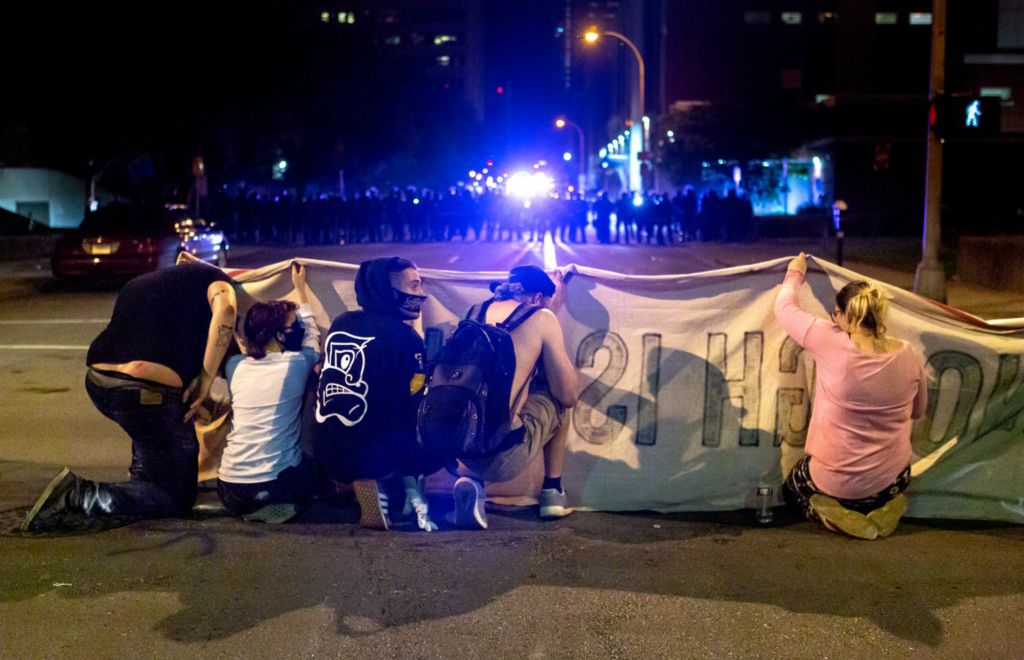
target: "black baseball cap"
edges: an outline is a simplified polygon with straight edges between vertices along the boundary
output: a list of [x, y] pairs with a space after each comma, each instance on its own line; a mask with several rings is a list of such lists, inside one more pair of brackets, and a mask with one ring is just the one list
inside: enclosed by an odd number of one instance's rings
[[[548, 297], [553, 296], [556, 290], [556, 285], [544, 270], [534, 265], [521, 265], [510, 270], [507, 282], [511, 284], [520, 284], [525, 293], [534, 293], [539, 292]], [[492, 281], [490, 288], [492, 292], [502, 283]]]

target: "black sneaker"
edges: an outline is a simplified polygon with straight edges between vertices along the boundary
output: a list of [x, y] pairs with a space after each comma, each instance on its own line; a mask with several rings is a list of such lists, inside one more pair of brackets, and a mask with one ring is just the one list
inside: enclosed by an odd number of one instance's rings
[[58, 517], [62, 514], [77, 510], [76, 499], [80, 500], [80, 478], [66, 467], [52, 479], [25, 517], [20, 527], [20, 531], [34, 531], [44, 519]]

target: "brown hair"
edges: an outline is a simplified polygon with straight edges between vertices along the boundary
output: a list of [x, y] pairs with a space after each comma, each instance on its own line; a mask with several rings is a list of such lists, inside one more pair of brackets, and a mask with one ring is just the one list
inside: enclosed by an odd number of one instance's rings
[[879, 286], [861, 280], [849, 283], [840, 290], [835, 298], [837, 306], [851, 328], [862, 328], [868, 331], [876, 338], [885, 336], [886, 328], [884, 321], [887, 314], [889, 305], [887, 296]]
[[297, 310], [297, 305], [289, 301], [281, 300], [254, 304], [247, 313], [244, 324], [244, 330], [247, 341], [247, 354], [255, 359], [261, 359], [266, 356], [266, 349], [270, 342], [277, 339], [277, 334], [285, 332], [287, 319], [290, 312]]

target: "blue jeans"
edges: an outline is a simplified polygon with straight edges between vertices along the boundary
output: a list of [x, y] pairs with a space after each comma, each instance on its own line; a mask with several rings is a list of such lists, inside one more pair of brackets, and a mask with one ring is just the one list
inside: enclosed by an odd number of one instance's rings
[[198, 443], [192, 422], [184, 422], [185, 408], [182, 402], [183, 390], [108, 372], [101, 372], [90, 368], [86, 377], [86, 390], [97, 409], [124, 429], [132, 439], [132, 457], [129, 482], [100, 483], [99, 488], [110, 495], [112, 515], [140, 518], [150, 518], [185, 515], [189, 513], [196, 500], [198, 472]]

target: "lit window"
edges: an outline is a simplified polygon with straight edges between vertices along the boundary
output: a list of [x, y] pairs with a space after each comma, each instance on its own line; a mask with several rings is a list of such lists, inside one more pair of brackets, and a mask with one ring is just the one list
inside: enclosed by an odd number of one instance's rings
[[789, 25], [798, 25], [802, 23], [802, 12], [783, 12], [781, 15], [781, 23]]
[[337, 15], [337, 19], [339, 24], [345, 24], [347, 21], [348, 13], [346, 12], [339, 12]]
[[448, 55], [441, 55], [436, 58], [439, 66], [445, 67], [450, 66], [451, 62], [451, 57]]
[[819, 23], [824, 24], [835, 24], [838, 20], [838, 12], [825, 11], [818, 14], [818, 19]]
[[388, 45], [396, 46], [401, 44], [401, 36], [397, 35], [392, 35], [385, 38], [384, 43]]
[[1002, 102], [1007, 103], [1012, 100], [1011, 88], [1007, 87], [980, 87], [980, 96], [985, 97], [998, 97]]
[[435, 46], [440, 46], [444, 44], [450, 43], [454, 43], [457, 41], [457, 37], [455, 35], [445, 34], [439, 34], [434, 37], [433, 41]]
[[355, 23], [355, 14], [354, 12], [350, 12], [347, 17], [347, 24], [351, 24], [350, 25]]
[[894, 12], [875, 12], [875, 24], [880, 25], [896, 25], [898, 22], [898, 14]]
[[745, 23], [749, 25], [760, 24], [771, 24], [771, 16], [770, 12], [762, 11], [751, 11], [749, 12], [744, 12], [743, 18]]
[[912, 12], [909, 16], [909, 21], [910, 25], [932, 25], [932, 12]]
[[324, 23], [329, 23], [330, 21], [330, 12], [325, 11], [321, 13], [321, 21]]

